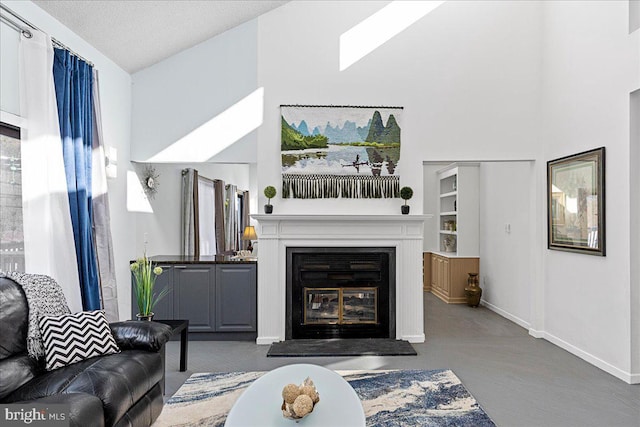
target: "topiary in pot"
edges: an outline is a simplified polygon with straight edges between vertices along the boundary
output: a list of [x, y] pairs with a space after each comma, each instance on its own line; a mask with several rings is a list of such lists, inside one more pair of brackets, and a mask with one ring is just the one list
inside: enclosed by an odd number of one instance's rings
[[277, 193], [275, 187], [271, 186], [267, 186], [264, 190], [264, 194], [268, 199], [268, 203], [264, 206], [264, 210], [266, 214], [271, 214], [273, 211], [273, 207], [270, 203], [270, 200], [275, 197]]
[[405, 205], [401, 206], [401, 211], [403, 215], [409, 214], [410, 208], [409, 204], [408, 206], [407, 204], [407, 200], [411, 199], [413, 195], [413, 191], [411, 187], [405, 186], [400, 189], [400, 197], [405, 201]]

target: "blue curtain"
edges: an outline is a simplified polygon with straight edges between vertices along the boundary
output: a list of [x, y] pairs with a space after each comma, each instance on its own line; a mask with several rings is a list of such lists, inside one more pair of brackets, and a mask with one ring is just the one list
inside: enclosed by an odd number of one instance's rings
[[93, 310], [101, 308], [99, 283], [94, 245], [92, 225], [92, 194], [91, 190], [93, 122], [92, 113], [92, 67], [65, 50], [55, 49], [53, 72], [56, 94], [67, 185], [77, 258], [82, 300], [84, 310]]

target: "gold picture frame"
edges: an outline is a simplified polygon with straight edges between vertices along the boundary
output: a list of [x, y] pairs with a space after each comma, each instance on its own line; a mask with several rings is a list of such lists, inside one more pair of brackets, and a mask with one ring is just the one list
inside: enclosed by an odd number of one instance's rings
[[574, 252], [600, 256], [605, 256], [605, 146], [596, 149], [552, 160], [547, 162], [548, 249]]

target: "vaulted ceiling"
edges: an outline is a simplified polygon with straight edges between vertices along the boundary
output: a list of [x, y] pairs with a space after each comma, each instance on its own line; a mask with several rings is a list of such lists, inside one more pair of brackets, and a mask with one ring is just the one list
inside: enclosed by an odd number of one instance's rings
[[58, 20], [100, 51], [129, 73], [133, 73], [150, 66], [160, 61], [282, 5], [288, 1], [216, 1], [194, 0], [155, 1], [142, 0], [33, 0], [37, 5]]

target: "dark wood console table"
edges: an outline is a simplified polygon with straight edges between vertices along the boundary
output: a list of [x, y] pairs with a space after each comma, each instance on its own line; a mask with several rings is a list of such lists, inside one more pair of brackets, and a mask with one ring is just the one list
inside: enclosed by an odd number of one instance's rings
[[187, 370], [188, 346], [188, 330], [189, 320], [154, 320], [155, 322], [162, 323], [168, 325], [172, 328], [172, 335], [176, 335], [179, 331], [181, 335], [180, 340], [180, 372], [183, 372]]

